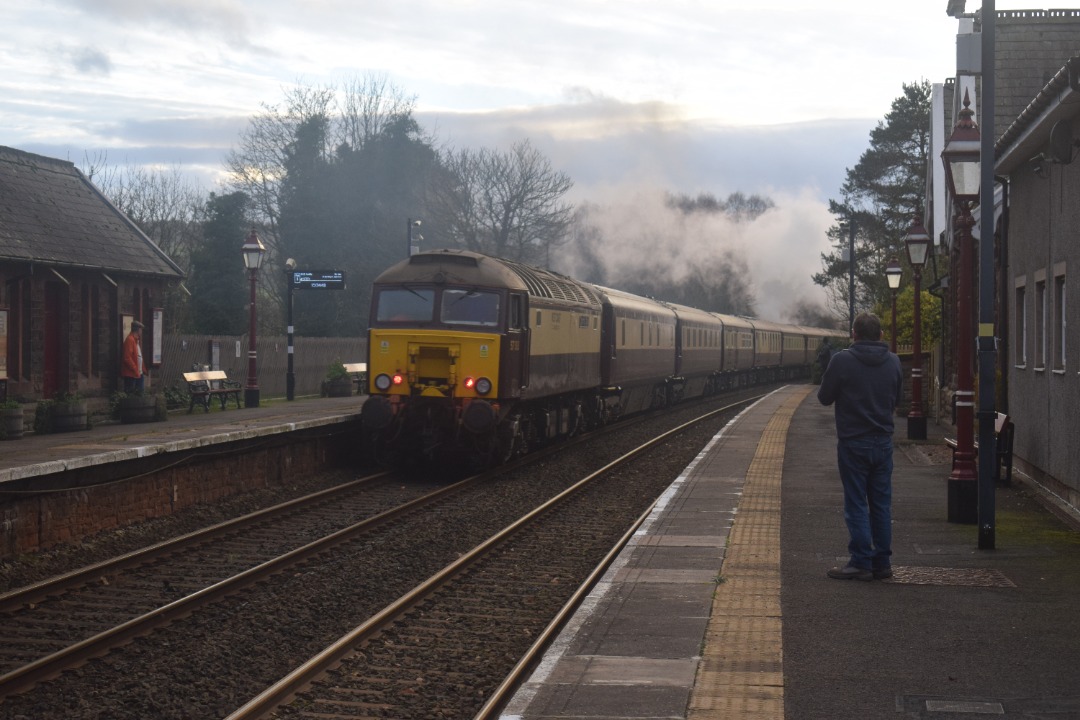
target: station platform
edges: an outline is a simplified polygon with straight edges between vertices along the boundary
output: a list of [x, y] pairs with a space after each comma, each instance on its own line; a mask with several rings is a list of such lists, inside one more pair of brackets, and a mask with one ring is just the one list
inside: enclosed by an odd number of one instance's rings
[[277, 400], [263, 403], [258, 407], [237, 409], [232, 403], [227, 410], [220, 410], [216, 402], [211, 413], [198, 408], [191, 413], [170, 411], [167, 421], [130, 424], [107, 423], [95, 425], [88, 430], [40, 435], [28, 432], [22, 438], [0, 442], [0, 488], [7, 482], [164, 453], [200, 448], [243, 439], [338, 423], [359, 418], [360, 408], [366, 396], [354, 396], [339, 398], [301, 398], [293, 401]]
[[927, 441], [907, 442], [905, 420], [898, 417], [893, 482], [893, 579], [868, 581], [828, 579], [827, 569], [848, 562], [832, 408], [818, 404], [815, 386], [801, 385], [779, 389], [733, 420], [677, 479], [503, 713], [504, 720], [647, 718], [835, 720], [909, 717], [943, 720], [981, 716], [1080, 720], [1080, 533], [1049, 513], [1022, 482], [996, 489], [995, 550], [978, 550], [977, 527], [947, 522], [947, 479], [951, 469], [939, 427], [930, 421]]

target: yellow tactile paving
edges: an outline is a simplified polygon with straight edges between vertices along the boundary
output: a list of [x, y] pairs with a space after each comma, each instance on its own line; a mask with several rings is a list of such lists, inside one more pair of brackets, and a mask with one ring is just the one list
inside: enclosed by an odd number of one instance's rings
[[782, 657], [782, 619], [780, 613], [780, 487], [787, 434], [793, 413], [812, 388], [807, 386], [795, 390], [773, 416], [763, 432], [748, 471], [742, 497], [730, 534], [728, 547], [721, 569], [721, 581], [717, 586], [702, 659], [690, 701], [688, 720], [708, 720], [732, 718], [755, 720], [784, 720], [784, 704]]

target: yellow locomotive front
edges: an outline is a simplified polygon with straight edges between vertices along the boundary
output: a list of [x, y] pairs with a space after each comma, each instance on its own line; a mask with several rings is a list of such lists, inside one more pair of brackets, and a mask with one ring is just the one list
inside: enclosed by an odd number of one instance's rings
[[399, 458], [438, 458], [450, 452], [486, 453], [494, 447], [504, 387], [499, 383], [503, 375], [517, 376], [521, 361], [520, 329], [508, 330], [524, 299], [518, 288], [507, 287], [504, 274], [485, 267], [471, 254], [444, 252], [414, 256], [388, 270], [376, 280], [373, 294], [368, 353], [369, 398], [361, 411], [365, 430], [375, 435], [376, 444]]

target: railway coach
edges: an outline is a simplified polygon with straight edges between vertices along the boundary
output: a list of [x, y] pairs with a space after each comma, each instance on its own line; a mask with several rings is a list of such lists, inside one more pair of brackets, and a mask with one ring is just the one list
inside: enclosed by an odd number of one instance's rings
[[711, 313], [582, 282], [547, 270], [467, 251], [439, 250], [416, 254], [384, 271], [373, 283], [368, 350], [369, 397], [362, 408], [362, 424], [384, 460], [392, 462], [408, 459], [499, 461], [630, 414], [741, 385], [809, 374], [806, 329]]

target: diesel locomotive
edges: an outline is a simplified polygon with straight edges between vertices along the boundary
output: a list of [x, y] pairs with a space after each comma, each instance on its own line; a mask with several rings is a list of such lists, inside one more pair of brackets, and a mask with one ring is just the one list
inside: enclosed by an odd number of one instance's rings
[[386, 460], [467, 458], [491, 464], [637, 412], [745, 385], [807, 377], [822, 339], [846, 337], [838, 331], [779, 324], [703, 311], [579, 281], [548, 270], [468, 251], [438, 250], [416, 254], [384, 271], [373, 284], [368, 350], [368, 397], [362, 408], [362, 425]]

